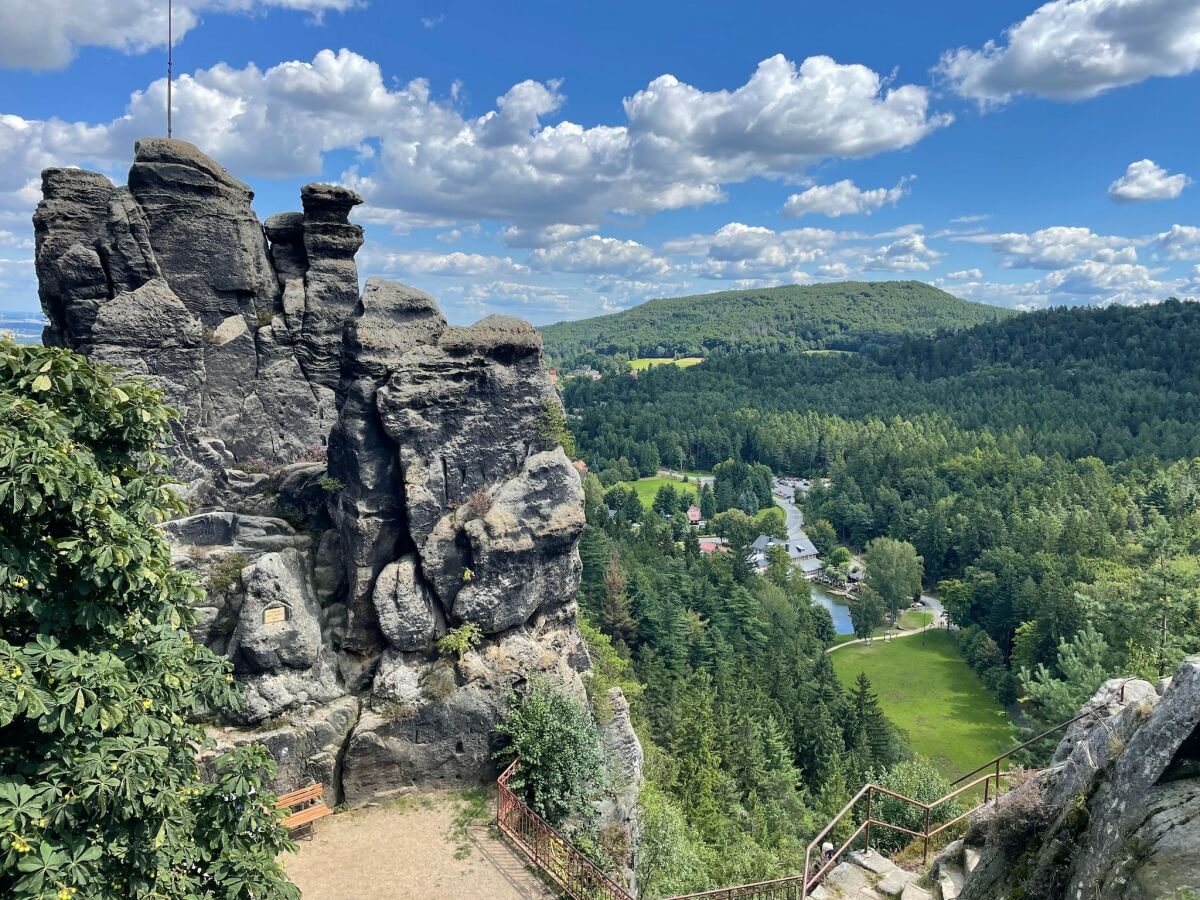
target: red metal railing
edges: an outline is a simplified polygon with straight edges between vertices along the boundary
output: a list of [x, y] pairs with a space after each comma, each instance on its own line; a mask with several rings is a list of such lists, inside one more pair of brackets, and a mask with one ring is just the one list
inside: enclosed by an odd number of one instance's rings
[[634, 900], [631, 896], [535, 812], [508, 787], [508, 782], [519, 765], [518, 758], [498, 778], [497, 827], [527, 855], [534, 865], [574, 900]]
[[[1040, 733], [954, 781], [951, 792], [931, 803], [924, 803], [873, 783], [863, 787], [806, 848], [804, 874], [676, 896], [669, 900], [745, 900], [750, 897], [771, 900], [804, 900], [861, 837], [863, 850], [871, 850], [871, 828], [887, 828], [923, 841], [923, 863], [928, 863], [929, 840], [973, 814], [1001, 792], [1002, 780], [1013, 774], [1002, 770], [1001, 763], [1021, 750], [1088, 717], [1099, 718], [1100, 713], [1089, 711]], [[514, 761], [498, 779], [498, 826], [538, 867], [575, 900], [634, 900], [630, 896], [514, 794], [506, 785], [520, 760]], [[878, 796], [889, 797], [923, 811], [923, 827], [920, 832], [879, 818], [873, 812], [873, 800]], [[814, 852], [833, 830], [865, 800], [863, 819], [848, 839], [830, 855], [814, 857]], [[947, 821], [938, 822], [935, 810], [983, 785], [982, 800]]]

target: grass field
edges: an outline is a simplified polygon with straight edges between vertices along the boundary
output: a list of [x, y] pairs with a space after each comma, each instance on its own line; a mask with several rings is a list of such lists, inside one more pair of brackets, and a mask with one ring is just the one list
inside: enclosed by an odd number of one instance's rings
[[914, 751], [933, 760], [943, 773], [953, 779], [1016, 745], [1018, 739], [1007, 715], [960, 656], [951, 635], [943, 631], [930, 631], [924, 635], [843, 648], [830, 656], [841, 683], [850, 688], [861, 671], [868, 674], [882, 708], [894, 724], [904, 732]]
[[933, 612], [913, 610], [906, 610], [901, 613], [899, 620], [900, 627], [909, 630], [922, 628], [930, 624], [933, 620], [934, 616]]
[[683, 482], [675, 479], [663, 477], [648, 477], [632, 482], [623, 483], [634, 488], [645, 509], [651, 509], [656, 495], [660, 487], [667, 484], [673, 485], [677, 491], [686, 492], [695, 497], [697, 492], [697, 486], [695, 481]]
[[641, 358], [630, 360], [630, 368], [635, 371], [641, 371], [657, 365], [673, 364], [681, 368], [689, 367], [697, 364], [703, 361], [703, 357], [688, 357], [677, 359], [665, 357], [659, 358]]

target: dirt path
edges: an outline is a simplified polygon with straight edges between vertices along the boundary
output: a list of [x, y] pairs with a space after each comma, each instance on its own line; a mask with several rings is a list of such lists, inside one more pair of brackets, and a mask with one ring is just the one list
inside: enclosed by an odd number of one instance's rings
[[[892, 640], [917, 636], [922, 633], [925, 629], [918, 628], [913, 630], [897, 631], [890, 636]], [[868, 640], [861, 638], [834, 645], [826, 649], [826, 653], [832, 653], [846, 647], [864, 643]], [[885, 642], [887, 639], [883, 636], [878, 636], [871, 638], [872, 642], [876, 641]], [[930, 628], [937, 628], [931, 624]]]
[[485, 809], [478, 798], [468, 801], [459, 793], [409, 795], [385, 805], [346, 812], [317, 821], [312, 839], [301, 840], [299, 853], [283, 860], [288, 875], [302, 891], [304, 900], [334, 900], [422, 898], [462, 898], [468, 900], [547, 900], [556, 896], [526, 869], [520, 857], [485, 823], [493, 810]]

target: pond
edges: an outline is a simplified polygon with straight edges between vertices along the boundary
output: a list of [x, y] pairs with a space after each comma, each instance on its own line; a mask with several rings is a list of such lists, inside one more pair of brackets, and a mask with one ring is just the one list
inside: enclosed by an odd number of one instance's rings
[[810, 582], [811, 597], [813, 602], [826, 608], [832, 615], [836, 633], [842, 635], [854, 633], [849, 608], [846, 604], [845, 598], [829, 593], [827, 585], [817, 582]]

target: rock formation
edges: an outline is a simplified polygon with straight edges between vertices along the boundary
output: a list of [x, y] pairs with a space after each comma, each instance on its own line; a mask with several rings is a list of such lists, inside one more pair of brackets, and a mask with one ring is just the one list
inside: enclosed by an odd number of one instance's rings
[[[219, 730], [221, 742], [262, 741], [279, 761], [278, 788], [322, 780], [338, 802], [359, 803], [415, 784], [493, 776], [491, 734], [512, 690], [542, 673], [581, 698], [589, 661], [574, 618], [584, 500], [579, 475], [544, 422], [558, 399], [545, 374], [538, 332], [522, 321], [494, 316], [466, 328], [449, 326], [431, 297], [403, 285], [370, 279], [360, 297], [354, 257], [363, 233], [347, 216], [361, 198], [339, 186], [309, 185], [300, 192], [304, 212], [279, 213], [260, 225], [251, 207], [252, 192], [188, 143], [153, 138], [138, 142], [128, 187], [116, 187], [101, 175], [72, 169], [48, 169], [35, 219], [36, 257], [48, 344], [71, 347], [156, 381], [180, 413], [174, 464], [194, 513], [163, 525], [178, 564], [198, 570], [208, 588], [195, 637], [232, 659], [248, 700]], [[624, 776], [625, 793], [613, 800], [612, 819], [631, 823], [642, 758], [621, 697], [609, 733]], [[438, 653], [437, 639], [467, 625], [481, 638], [458, 658]]]
[[1160, 688], [1138, 679], [1118, 679], [1105, 683], [1083, 710], [1092, 714], [1076, 723], [1059, 744], [1048, 767], [974, 816], [965, 837], [940, 857], [936, 868], [958, 871], [959, 860], [969, 860], [959, 900], [990, 900], [1001, 897], [1021, 897], [1030, 900], [1172, 900], [1200, 895], [1200, 657], [1192, 657]]

